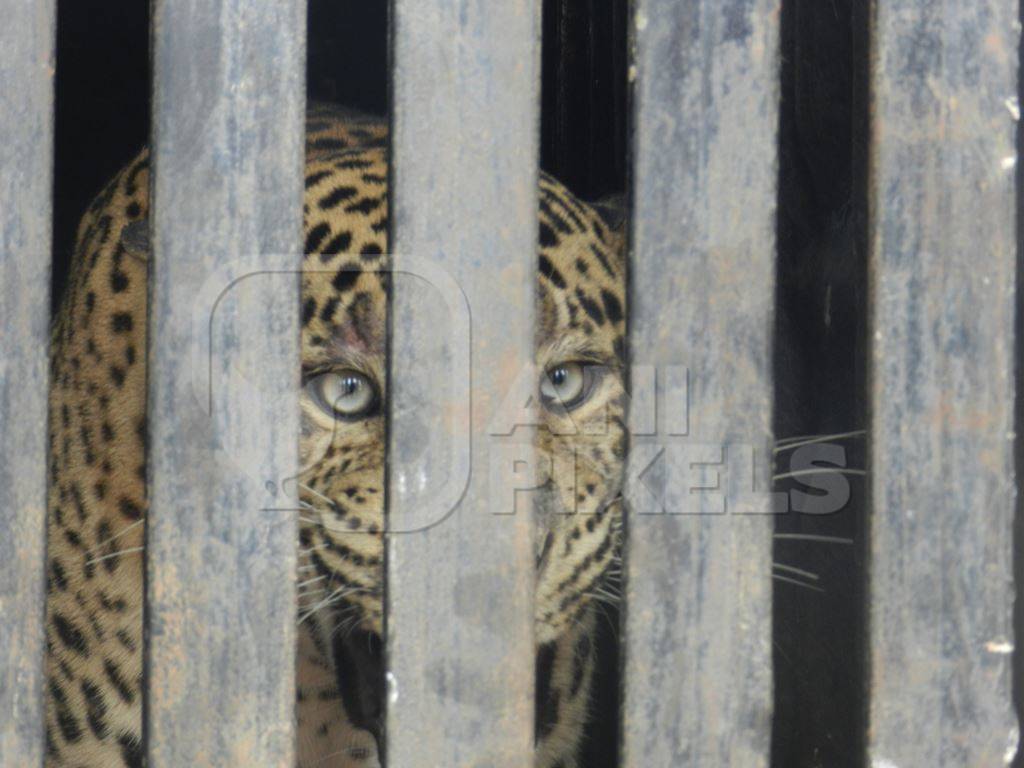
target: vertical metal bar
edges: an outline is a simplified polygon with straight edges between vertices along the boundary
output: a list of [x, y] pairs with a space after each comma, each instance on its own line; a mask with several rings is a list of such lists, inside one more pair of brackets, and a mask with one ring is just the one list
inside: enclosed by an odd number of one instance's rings
[[[493, 490], [493, 480], [514, 471], [511, 455], [490, 436], [488, 427], [524, 366], [532, 360], [537, 227], [538, 3], [529, 0], [446, 2], [442, 0], [395, 0], [393, 39], [393, 246], [396, 268], [393, 321], [388, 560], [388, 651], [392, 687], [387, 719], [389, 763], [410, 768], [449, 765], [518, 768], [531, 763], [533, 736], [533, 553], [531, 517], [526, 511], [508, 516], [515, 494]], [[532, 463], [530, 436], [514, 447], [516, 460]], [[468, 321], [473, 317], [471, 355]]]
[[298, 295], [301, 242], [305, 25], [305, 3], [295, 0], [267, 3], [256, 0], [157, 0], [154, 6], [153, 221], [149, 342], [149, 463], [151, 498], [148, 527], [148, 764], [154, 767], [252, 765], [292, 768], [294, 764], [295, 520], [266, 508], [280, 507], [281, 480], [294, 476], [297, 467], [299, 354]]
[[0, 765], [34, 766], [42, 764], [44, 733], [42, 689], [44, 633], [48, 360], [51, 270], [51, 217], [55, 3], [47, 2], [26, 3], [19, 0], [1, 0], [0, 8], [4, 21], [0, 30], [0, 197], [0, 507]]
[[658, 435], [634, 438], [627, 482], [630, 515], [626, 559], [626, 638], [623, 749], [625, 766], [765, 766], [768, 761], [771, 712], [771, 521], [767, 496], [772, 392], [769, 348], [774, 293], [779, 4], [776, 0], [636, 0], [634, 21], [635, 69], [631, 316], [631, 349], [634, 374], [646, 365], [655, 368], [657, 388], [633, 387], [631, 412], [636, 418], [659, 409]]
[[981, 766], [1009, 764], [1019, 738], [1011, 701], [1013, 460], [1015, 238], [1014, 177], [1017, 107], [1018, 4], [1013, 0], [980, 0], [970, 3], [923, 3], [916, 0], [878, 0], [873, 18], [871, 70], [870, 261], [873, 346], [871, 360], [872, 421], [870, 617], [871, 663], [869, 754], [871, 765]]

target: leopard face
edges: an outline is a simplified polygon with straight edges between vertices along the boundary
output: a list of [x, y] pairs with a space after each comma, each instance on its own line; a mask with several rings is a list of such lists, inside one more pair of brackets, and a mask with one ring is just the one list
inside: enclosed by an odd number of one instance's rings
[[[307, 613], [325, 601], [337, 613], [333, 623], [379, 633], [381, 625], [383, 498], [385, 448], [386, 332], [389, 279], [386, 232], [386, 156], [384, 150], [372, 149], [328, 155], [307, 165], [306, 250], [302, 305], [304, 386], [301, 493], [303, 566], [320, 581], [303, 598]], [[623, 370], [624, 310], [622, 260], [619, 239], [597, 215], [552, 178], [541, 178], [536, 367], [545, 374], [537, 383], [540, 418], [537, 443], [544, 487], [537, 502], [537, 552], [536, 635], [540, 643], [552, 642], [586, 608], [608, 566], [616, 559], [620, 516], [619, 497], [627, 440]]]
[[[147, 279], [148, 156], [144, 151], [105, 188], [82, 220], [68, 292], [54, 324], [50, 421], [47, 765], [140, 765], [142, 677], [146, 423], [145, 366]], [[300, 538], [298, 619], [300, 623], [299, 685], [321, 685], [316, 676], [331, 678], [318, 696], [300, 696], [300, 765], [323, 765], [320, 755], [339, 752], [316, 743], [335, 721], [347, 721], [341, 743], [353, 745], [362, 726], [351, 713], [302, 712], [301, 704], [338, 698], [331, 639], [355, 632], [380, 634], [382, 622], [387, 324], [389, 288], [386, 126], [329, 108], [312, 108], [307, 118], [305, 241], [301, 295], [302, 361], [300, 473], [295, 479]], [[536, 363], [544, 374], [536, 384], [542, 422], [536, 438], [542, 466], [549, 467], [537, 504], [536, 636], [539, 644], [561, 648], [549, 677], [574, 695], [572, 707], [556, 714], [538, 735], [538, 765], [573, 764], [570, 755], [587, 707], [578, 669], [591, 650], [569, 630], [589, 627], [588, 610], [617, 557], [621, 514], [619, 501], [627, 439], [624, 418], [624, 261], [620, 236], [555, 180], [542, 175], [539, 191]], [[302, 735], [309, 722], [316, 735]]]

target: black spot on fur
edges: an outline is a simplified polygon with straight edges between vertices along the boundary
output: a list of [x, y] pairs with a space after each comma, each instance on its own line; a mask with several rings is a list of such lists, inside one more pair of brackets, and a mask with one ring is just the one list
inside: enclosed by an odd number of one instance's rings
[[319, 171], [309, 175], [305, 179], [305, 186], [307, 189], [312, 187], [324, 179], [332, 175], [330, 171]]
[[85, 636], [81, 629], [61, 613], [54, 613], [52, 621], [57, 634], [61, 641], [68, 649], [73, 650], [84, 657], [88, 657], [88, 645], [86, 641]]
[[126, 177], [125, 189], [125, 193], [130, 196], [135, 194], [136, 190], [136, 184], [138, 175], [149, 167], [148, 157], [139, 161], [128, 173]]
[[116, 636], [121, 645], [131, 652], [135, 651], [137, 646], [129, 634], [123, 630], [117, 630]]
[[126, 517], [133, 520], [138, 520], [142, 518], [143, 510], [134, 502], [126, 497], [122, 496], [118, 501], [118, 506], [121, 513]]
[[80, 536], [77, 532], [71, 529], [64, 529], [64, 535], [66, 540], [73, 548], [80, 549], [85, 549]]
[[596, 325], [600, 326], [604, 324], [605, 318], [601, 308], [597, 303], [590, 299], [582, 289], [577, 288], [576, 293], [581, 306]]
[[382, 250], [380, 246], [375, 243], [367, 243], [361, 248], [360, 255], [363, 260], [369, 261], [373, 260], [382, 254]]
[[620, 322], [623, 318], [622, 306], [618, 298], [606, 289], [602, 289], [601, 293], [602, 299], [605, 309], [605, 313], [610, 321], [614, 323]]
[[100, 690], [96, 685], [87, 680], [82, 680], [81, 689], [87, 707], [87, 722], [97, 739], [104, 740], [108, 734], [108, 727], [105, 721], [107, 706]]
[[84, 500], [80, 489], [77, 483], [72, 483], [70, 487], [70, 494], [80, 522], [85, 523], [87, 516], [87, 512], [85, 508]]
[[355, 265], [347, 264], [338, 270], [332, 282], [333, 287], [340, 292], [348, 291], [354, 284], [358, 278], [360, 273]]
[[557, 287], [561, 289], [566, 289], [567, 285], [563, 275], [561, 273], [546, 256], [542, 255], [539, 258], [539, 269], [542, 275], [546, 277]]
[[57, 748], [55, 740], [51, 729], [48, 724], [45, 730], [45, 752], [47, 757], [56, 760], [59, 756], [59, 751]]
[[121, 753], [122, 759], [126, 768], [143, 768], [144, 764], [144, 757], [140, 740], [132, 734], [126, 733], [122, 733], [119, 737], [118, 742], [121, 748]]
[[624, 336], [618, 336], [613, 343], [613, 349], [617, 360], [621, 363], [625, 363], [626, 357], [626, 344]]
[[338, 160], [333, 163], [334, 167], [339, 170], [363, 170], [373, 166], [373, 161], [355, 155], [348, 156]]
[[306, 327], [316, 312], [316, 300], [308, 296], [303, 305], [302, 313], [301, 317], [302, 325]]
[[112, 292], [117, 293], [124, 292], [130, 283], [127, 276], [122, 270], [115, 269], [110, 272], [110, 285]]
[[138, 440], [144, 451], [148, 450], [148, 433], [146, 417], [144, 416], [139, 418], [137, 422], [135, 431], [137, 440]]
[[114, 333], [127, 333], [131, 331], [133, 327], [133, 319], [130, 313], [124, 312], [116, 313], [111, 316], [111, 328]]
[[66, 705], [57, 707], [57, 719], [58, 727], [66, 743], [77, 743], [82, 738], [82, 729], [80, 724]]
[[615, 274], [605, 254], [595, 245], [591, 243], [590, 246], [590, 250], [592, 254], [599, 262], [609, 277], [615, 278]]
[[349, 144], [343, 139], [339, 137], [323, 137], [315, 139], [311, 145], [316, 149], [325, 150], [339, 150], [348, 148]]
[[553, 229], [546, 222], [541, 222], [539, 229], [539, 242], [541, 246], [547, 248], [556, 247], [559, 243], [559, 238]]
[[330, 228], [328, 224], [323, 222], [316, 225], [309, 230], [306, 237], [304, 249], [304, 254], [309, 254], [316, 253], [318, 248], [330, 232]]
[[61, 591], [65, 591], [68, 585], [66, 577], [66, 573], [64, 568], [59, 560], [53, 559], [51, 562], [51, 571], [52, 583]]
[[541, 211], [559, 233], [564, 234], [571, 234], [574, 230], [565, 219], [554, 210], [549, 202], [550, 198], [542, 197], [540, 204]]
[[318, 202], [318, 207], [322, 210], [330, 210], [341, 203], [350, 199], [356, 195], [358, 191], [355, 187], [344, 185], [335, 188]]
[[334, 315], [339, 303], [339, 299], [336, 297], [331, 297], [324, 305], [320, 313], [320, 319], [326, 323], [330, 323], [333, 319]]
[[104, 659], [104, 670], [108, 680], [117, 692], [121, 699], [127, 704], [132, 704], [134, 700], [134, 693], [131, 688], [122, 676], [118, 667], [114, 662], [109, 659]]
[[351, 244], [352, 238], [351, 232], [345, 230], [340, 232], [325, 246], [321, 255], [321, 261], [326, 262], [333, 256], [338, 255], [348, 250]]
[[368, 215], [380, 207], [383, 202], [384, 198], [382, 197], [366, 197], [355, 203], [351, 204], [344, 209], [346, 213], [359, 213], [364, 215]]

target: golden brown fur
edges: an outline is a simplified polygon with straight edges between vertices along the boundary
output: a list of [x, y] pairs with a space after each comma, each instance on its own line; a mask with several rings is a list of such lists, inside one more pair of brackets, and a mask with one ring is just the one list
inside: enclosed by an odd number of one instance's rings
[[[50, 539], [48, 622], [48, 766], [104, 768], [141, 765], [142, 613], [146, 441], [145, 392], [148, 155], [144, 151], [111, 181], [82, 219], [69, 289], [54, 325], [51, 398]], [[540, 662], [537, 766], [572, 768], [586, 713], [591, 670], [594, 600], [617, 553], [620, 484], [626, 443], [623, 382], [624, 280], [620, 241], [591, 209], [546, 176], [540, 187], [537, 360], [543, 370], [576, 361], [595, 366], [592, 391], [578, 407], [543, 409], [546, 428], [539, 431], [539, 448], [555, 471], [540, 503], [536, 624]], [[383, 540], [384, 420], [381, 408], [358, 419], [338, 420], [305, 388], [302, 397], [299, 605], [298, 702], [300, 766], [373, 766], [378, 757], [375, 739], [350, 711], [344, 681], [339, 688], [334, 643], [339, 633], [380, 632]], [[302, 360], [305, 382], [331, 371], [356, 371], [386, 396], [385, 327], [388, 289], [385, 127], [329, 108], [313, 108], [308, 115], [305, 220], [307, 249], [302, 286]]]

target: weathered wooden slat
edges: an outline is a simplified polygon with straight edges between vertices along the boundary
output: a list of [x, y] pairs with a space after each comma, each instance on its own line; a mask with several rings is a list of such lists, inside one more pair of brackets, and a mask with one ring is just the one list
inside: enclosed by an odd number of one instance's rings
[[871, 80], [873, 146], [869, 195], [872, 323], [871, 388], [872, 501], [869, 602], [871, 660], [869, 755], [872, 766], [984, 766], [1005, 764], [1016, 748], [1017, 732], [1011, 697], [1013, 460], [1015, 236], [1014, 181], [1017, 80], [1018, 4], [1009, 0], [933, 4], [907, 0], [880, 0], [875, 7]]
[[[396, 277], [393, 331], [387, 644], [391, 685], [387, 721], [389, 764], [417, 768], [458, 765], [515, 768], [530, 764], [533, 739], [533, 556], [530, 514], [498, 515], [512, 507], [512, 493], [491, 492], [493, 481], [512, 472], [511, 456], [490, 437], [488, 427], [524, 364], [531, 361], [537, 220], [538, 3], [527, 1], [449, 3], [439, 0], [394, 0], [393, 248], [397, 270], [417, 273], [421, 278]], [[529, 463], [533, 452], [528, 434], [515, 456]], [[469, 317], [472, 313], [472, 397], [469, 402]]]
[[295, 475], [298, 449], [298, 270], [300, 266], [304, 92], [305, 4], [296, 0], [268, 3], [257, 0], [157, 0], [154, 6], [153, 208], [149, 346], [150, 512], [148, 532], [148, 765], [155, 767], [248, 765], [294, 767], [295, 519], [263, 510], [280, 506], [281, 480]]
[[[771, 713], [771, 520], [766, 496], [771, 417], [770, 340], [773, 308], [779, 5], [775, 0], [637, 0], [635, 12], [635, 65], [631, 317], [632, 366], [655, 366], [657, 388], [634, 386], [631, 412], [636, 420], [659, 408], [658, 435], [634, 438], [627, 487], [630, 512], [626, 558], [626, 634], [623, 766], [767, 766]], [[753, 473], [761, 495], [751, 496]]]
[[0, 158], [0, 465], [0, 766], [40, 766], [44, 741], [42, 685], [46, 510], [47, 398], [51, 268], [51, 216], [55, 2], [26, 3], [19, 0], [1, 0], [0, 5]]

